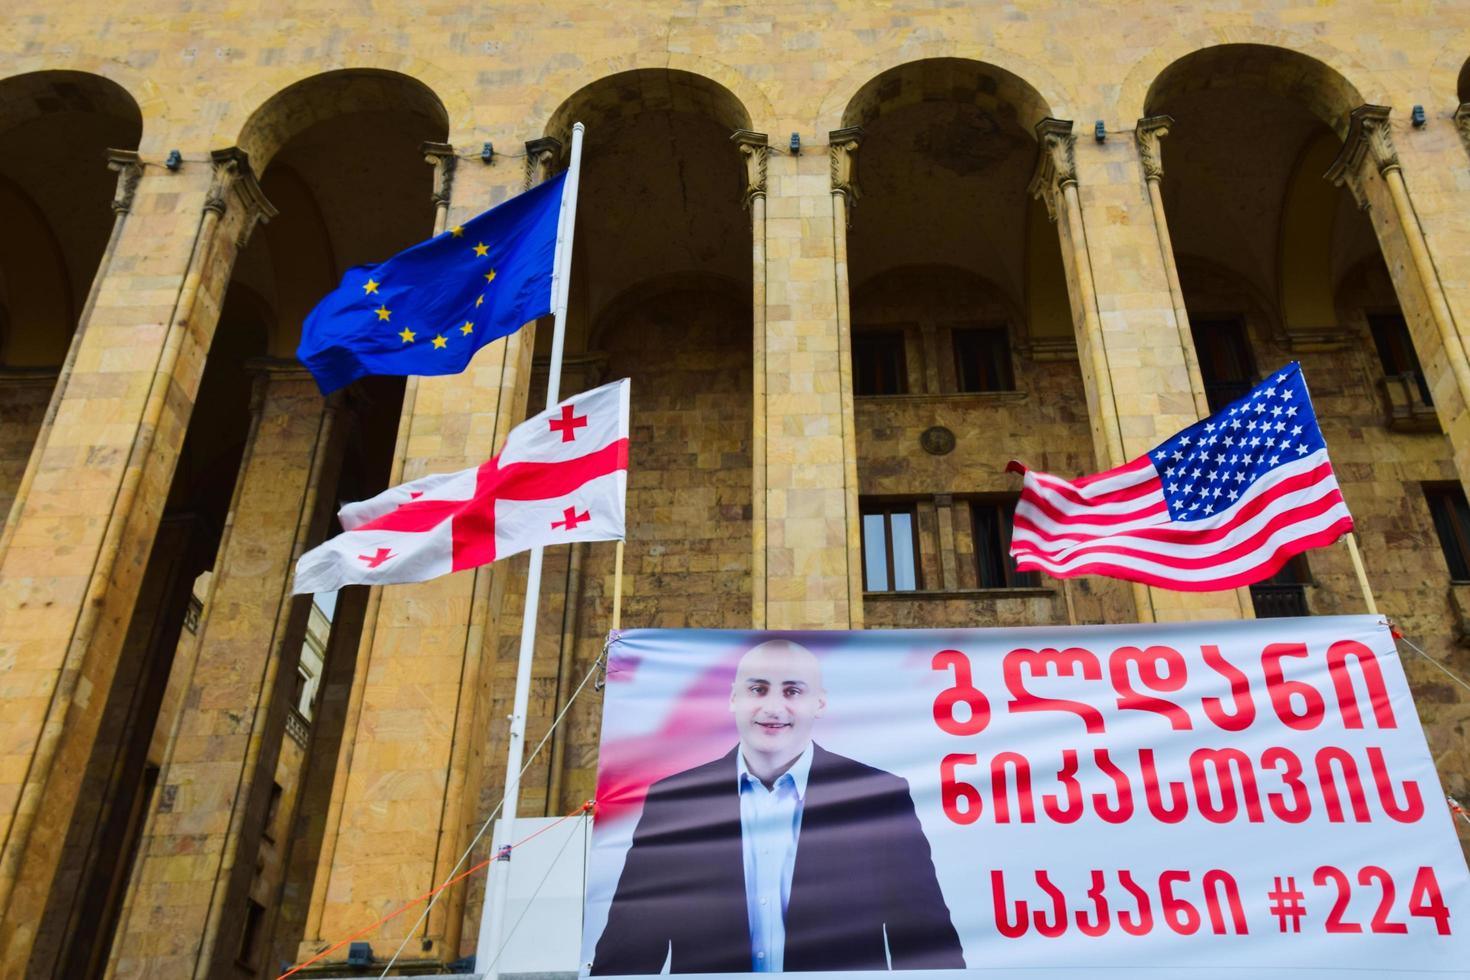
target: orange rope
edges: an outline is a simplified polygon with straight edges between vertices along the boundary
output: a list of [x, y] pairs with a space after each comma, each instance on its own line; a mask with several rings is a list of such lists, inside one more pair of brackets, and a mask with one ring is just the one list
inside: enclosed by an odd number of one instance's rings
[[595, 800], [588, 800], [575, 810], [517, 842], [503, 847], [493, 856], [466, 870], [433, 889], [424, 893], [369, 925], [327, 947], [308, 959], [280, 975], [276, 980], [284, 980], [315, 963], [351, 942], [370, 933], [397, 916], [434, 896], [476, 872], [489, 866], [492, 862], [508, 855], [515, 849], [566, 821], [592, 810], [595, 805]]

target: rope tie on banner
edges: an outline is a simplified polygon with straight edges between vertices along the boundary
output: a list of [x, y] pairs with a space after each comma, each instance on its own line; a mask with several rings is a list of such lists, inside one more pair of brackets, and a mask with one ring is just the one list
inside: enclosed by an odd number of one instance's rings
[[1385, 624], [1389, 627], [1391, 634], [1395, 639], [1403, 642], [1412, 650], [1465, 690], [1470, 691], [1470, 684], [1431, 656], [1403, 634], [1391, 619], [1384, 619]]
[[[427, 900], [427, 904], [412, 928], [408, 930], [383, 972], [382, 977], [387, 975], [411, 937], [415, 934], [439, 898], [447, 889], [478, 871], [487, 868], [495, 861], [508, 859], [511, 852], [531, 839], [575, 817], [589, 813], [595, 808], [595, 800], [588, 800], [575, 810], [525, 838], [503, 847], [490, 857], [463, 871], [459, 870], [499, 814], [504, 802], [504, 797], [492, 810], [443, 883], [409, 901], [400, 907], [350, 935], [325, 947], [310, 958], [279, 975], [275, 980], [284, 980], [317, 962], [350, 942], [370, 933], [404, 912]], [[602, 665], [609, 645], [612, 641], [611, 635], [600, 653], [538, 743], [526, 759], [521, 770], [521, 776], [525, 774]]]
[[[1392, 619], [1385, 618], [1384, 624], [1388, 626], [1392, 637], [1408, 646], [1412, 650], [1461, 687], [1470, 692], [1470, 684], [1436, 660], [1402, 633]], [[1470, 825], [1470, 816], [1462, 805], [1452, 796], [1447, 795], [1446, 800], [1452, 814]]]

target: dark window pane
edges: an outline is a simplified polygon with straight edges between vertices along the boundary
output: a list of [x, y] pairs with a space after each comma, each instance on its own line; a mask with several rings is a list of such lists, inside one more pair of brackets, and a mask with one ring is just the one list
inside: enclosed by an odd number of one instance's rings
[[978, 501], [972, 504], [972, 522], [977, 569], [977, 581], [980, 588], [1034, 587], [1039, 584], [1039, 573], [1018, 571], [1014, 560], [1008, 555], [1014, 516], [1015, 500], [995, 502]]
[[1458, 581], [1470, 580], [1470, 509], [1462, 489], [1457, 486], [1425, 487], [1425, 494], [1432, 518], [1452, 579]]
[[961, 329], [953, 331], [956, 361], [958, 388], [964, 392], [1003, 391], [1015, 389], [1010, 354], [1008, 331], [1003, 327]]
[[887, 539], [884, 514], [880, 513], [865, 513], [862, 517], [862, 539], [865, 573], [865, 587], [871, 591], [888, 591], [887, 560]]
[[1385, 375], [1389, 377], [1407, 376], [1412, 379], [1424, 405], [1432, 405], [1432, 398], [1404, 318], [1399, 315], [1375, 315], [1368, 318], [1371, 332]]
[[907, 384], [903, 336], [902, 332], [865, 332], [854, 334], [852, 338], [854, 392], [858, 395], [885, 395], [906, 393]]
[[1191, 319], [1191, 327], [1209, 406], [1212, 412], [1219, 410], [1246, 393], [1255, 384], [1255, 368], [1244, 323], [1238, 318]]

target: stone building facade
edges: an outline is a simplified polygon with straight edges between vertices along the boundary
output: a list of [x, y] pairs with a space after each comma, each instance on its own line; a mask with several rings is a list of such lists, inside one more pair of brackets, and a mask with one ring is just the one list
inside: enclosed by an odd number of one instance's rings
[[[630, 375], [634, 416], [624, 626], [834, 628], [1173, 620], [1364, 609], [1344, 547], [1313, 552], [1262, 589], [1190, 596], [1109, 582], [1018, 577], [1002, 557], [1013, 458], [1069, 475], [1123, 463], [1289, 358], [1303, 362], [1381, 608], [1428, 654], [1405, 662], [1434, 757], [1451, 794], [1470, 790], [1470, 659], [1470, 7], [1344, 3], [1072, 4], [649, 1], [406, 5], [160, 0], [139, 10], [73, 0], [11, 0], [0, 36], [0, 977], [268, 977], [440, 882], [499, 798], [525, 578], [523, 559], [428, 583], [336, 595], [312, 702], [301, 708], [299, 660], [314, 606], [288, 594], [293, 559], [329, 534], [335, 505], [421, 475], [477, 465], [541, 400], [550, 327], [539, 323], [483, 350], [462, 376], [365, 380], [326, 400], [291, 359], [303, 317], [349, 265], [377, 260], [513, 195], [562, 168], [572, 122], [588, 126], [563, 392]], [[548, 554], [529, 727], [532, 746], [567, 712], [524, 778], [523, 814], [564, 814], [593, 793], [599, 696], [570, 697], [597, 659], [611, 615], [613, 547], [580, 544]], [[432, 972], [473, 952], [483, 884], [453, 889], [411, 936], [405, 968]], [[410, 915], [375, 934], [392, 946], [414, 926]]]

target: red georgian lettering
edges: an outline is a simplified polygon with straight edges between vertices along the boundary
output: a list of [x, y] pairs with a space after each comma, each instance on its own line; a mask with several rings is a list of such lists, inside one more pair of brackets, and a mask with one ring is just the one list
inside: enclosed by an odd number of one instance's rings
[[1284, 786], [1291, 790], [1292, 797], [1289, 806], [1285, 793], [1271, 793], [1267, 795], [1267, 802], [1273, 814], [1279, 819], [1287, 823], [1300, 823], [1309, 818], [1311, 808], [1310, 797], [1305, 783], [1302, 779], [1303, 767], [1298, 757], [1288, 749], [1277, 745], [1266, 749], [1261, 756], [1261, 768], [1279, 771]]
[[1309, 655], [1306, 645], [1301, 643], [1275, 643], [1267, 646], [1262, 655], [1262, 662], [1267, 684], [1267, 690], [1275, 713], [1284, 724], [1296, 730], [1309, 730], [1320, 725], [1324, 715], [1324, 702], [1319, 692], [1307, 683], [1286, 679], [1282, 667], [1283, 659], [1305, 658]]
[[1371, 820], [1356, 762], [1347, 749], [1336, 746], [1328, 746], [1318, 751], [1315, 757], [1315, 763], [1328, 817], [1331, 822], [1346, 822], [1336, 781], [1333, 775], [1333, 762], [1337, 763], [1348, 791], [1350, 803], [1356, 822], [1367, 822]]
[[1014, 918], [1010, 916], [1011, 907], [1006, 898], [1003, 871], [993, 869], [990, 873], [991, 878], [993, 909], [997, 931], [1006, 938], [1019, 938], [1027, 932], [1029, 921], [1027, 902], [1018, 899], [1014, 904]]
[[1152, 816], [1162, 822], [1171, 824], [1180, 822], [1187, 816], [1189, 808], [1187, 790], [1182, 782], [1170, 781], [1166, 783], [1171, 801], [1169, 807], [1164, 804], [1161, 791], [1161, 781], [1156, 770], [1155, 755], [1153, 749], [1141, 749], [1139, 753], [1147, 807]]
[[1083, 796], [1080, 781], [1076, 778], [1079, 770], [1078, 752], [1073, 749], [1067, 749], [1062, 751], [1063, 761], [1062, 769], [1058, 771], [1057, 778], [1064, 790], [1066, 802], [1064, 807], [1061, 794], [1045, 794], [1042, 798], [1043, 809], [1051, 819], [1059, 823], [1072, 823], [1078, 820], [1083, 812]]
[[1357, 664], [1368, 695], [1375, 722], [1380, 729], [1396, 728], [1396, 723], [1380, 665], [1372, 650], [1358, 641], [1344, 640], [1331, 644], [1327, 656], [1327, 663], [1345, 727], [1359, 730], [1363, 725], [1355, 691], [1347, 666], [1348, 657], [1352, 657]]
[[1054, 670], [1057, 676], [1075, 676], [1079, 670], [1085, 680], [1102, 680], [1101, 666], [1096, 656], [1084, 648], [1072, 647], [1065, 650], [1047, 649], [1040, 650], [1016, 649], [1007, 654], [1003, 661], [1003, 674], [1011, 699], [1007, 709], [1013, 713], [1045, 711], [1059, 711], [1073, 714], [1082, 719], [1087, 733], [1096, 734], [1104, 732], [1104, 721], [1101, 712], [1091, 705], [1076, 700], [1047, 698], [1032, 694], [1026, 689], [1023, 669], [1028, 670], [1033, 678], [1049, 676]]
[[1404, 806], [1398, 805], [1391, 777], [1388, 772], [1382, 748], [1369, 746], [1366, 750], [1370, 770], [1380, 802], [1388, 816], [1397, 821], [1407, 823], [1416, 822], [1424, 816], [1424, 806], [1418, 783], [1412, 780], [1403, 782]]
[[1117, 793], [1117, 804], [1113, 804], [1104, 793], [1095, 793], [1092, 798], [1094, 810], [1105, 821], [1111, 823], [1122, 823], [1132, 818], [1134, 811], [1132, 792], [1127, 776], [1112, 761], [1106, 749], [1095, 749], [1094, 753], [1095, 761], [1099, 769], [1112, 780]]
[[[1262, 822], [1264, 818], [1254, 773], [1249, 757], [1238, 749], [1205, 749], [1194, 751], [1190, 757], [1190, 769], [1198, 809], [1205, 818], [1217, 824], [1235, 820], [1242, 798], [1250, 822]], [[1212, 767], [1220, 789], [1221, 799], [1218, 807], [1214, 803], [1208, 781], [1207, 767]]]
[[[937, 671], [954, 670], [954, 683], [938, 695], [933, 706], [933, 717], [939, 728], [949, 734], [960, 736], [974, 735], [984, 730], [990, 719], [990, 705], [984, 694], [973, 685], [970, 660], [962, 652], [955, 650], [944, 650], [935, 654], [931, 662], [931, 668]], [[960, 704], [967, 705], [966, 717], [962, 720], [956, 717], [955, 707]]]
[[1025, 756], [1012, 752], [1001, 752], [991, 760], [991, 782], [994, 817], [996, 823], [1010, 823], [1010, 808], [1008, 794], [1007, 766], [1014, 772], [1020, 823], [1035, 823], [1035, 815], [1029, 763]]
[[1205, 664], [1229, 682], [1232, 699], [1232, 709], [1227, 711], [1222, 700], [1218, 698], [1205, 698], [1202, 703], [1206, 716], [1217, 726], [1228, 731], [1240, 731], [1249, 727], [1255, 720], [1256, 708], [1251, 696], [1249, 681], [1244, 673], [1226, 660], [1215, 645], [1202, 645], [1201, 650]]
[[1172, 730], [1189, 730], [1193, 726], [1187, 711], [1175, 702], [1138, 692], [1133, 687], [1129, 671], [1130, 664], [1136, 667], [1141, 685], [1153, 691], [1171, 693], [1183, 690], [1187, 680], [1187, 667], [1183, 657], [1178, 651], [1166, 646], [1150, 646], [1145, 649], [1126, 645], [1115, 650], [1109, 659], [1109, 670], [1114, 689], [1118, 693], [1117, 704], [1120, 709], [1146, 711], [1158, 714], [1167, 719]]

